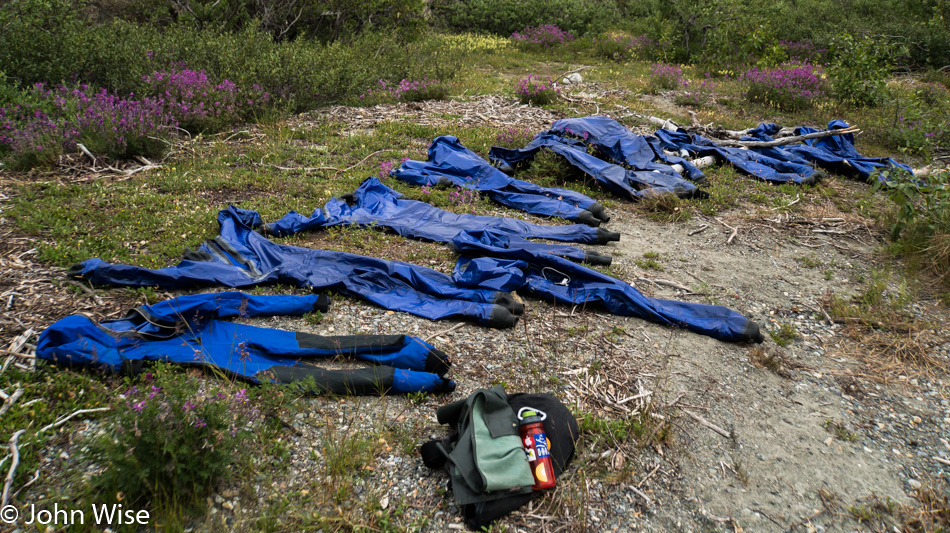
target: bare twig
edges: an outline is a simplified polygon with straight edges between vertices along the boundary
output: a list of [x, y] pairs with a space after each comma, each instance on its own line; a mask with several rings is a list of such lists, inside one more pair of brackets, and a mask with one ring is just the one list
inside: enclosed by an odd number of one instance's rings
[[33, 484], [39, 479], [40, 475], [40, 469], [38, 468], [34, 473], [34, 477], [27, 482], [27, 483], [22, 486], [14, 493], [14, 497], [18, 497], [19, 493]]
[[37, 431], [37, 435], [41, 434], [48, 430], [61, 425], [76, 416], [84, 414], [107, 411], [111, 409], [110, 407], [101, 407], [103, 408], [80, 409], [64, 417], [62, 417], [56, 421], [44, 427]]
[[732, 230], [732, 233], [728, 239], [727, 238], [726, 244], [731, 244], [733, 240], [737, 235], [737, 228], [729, 225], [725, 223], [720, 219], [719, 218], [715, 218], [715, 220], [724, 226]]
[[10, 356], [17, 357], [25, 359], [35, 359], [35, 355], [30, 353], [14, 352], [8, 350], [4, 350], [0, 349], [0, 354], [5, 354]]
[[428, 342], [435, 338], [452, 332], [458, 329], [466, 324], [464, 321], [452, 327], [434, 334], [425, 339], [426, 342]]
[[798, 143], [807, 140], [830, 136], [859, 133], [862, 131], [855, 126], [846, 128], [820, 131], [808, 134], [795, 136], [791, 136], [771, 141], [739, 141], [731, 140], [709, 139], [721, 147], [767, 148]]
[[688, 292], [692, 292], [691, 289], [680, 284], [669, 280], [661, 279], [639, 278], [635, 278], [642, 281], [646, 281], [657, 285], [661, 285], [671, 287], [680, 290]]
[[775, 211], [780, 209], [787, 208], [797, 203], [801, 200], [801, 196], [797, 195], [796, 199], [783, 206], [773, 207], [775, 208], [770, 208], [770, 211]]
[[688, 233], [688, 236], [692, 236], [696, 234], [700, 233], [708, 229], [709, 225], [704, 223], [701, 227]]
[[378, 150], [370, 154], [357, 163], [339, 172], [346, 172], [361, 165], [372, 156], [382, 153], [387, 152], [398, 151], [394, 149], [381, 149], [383, 150]]
[[10, 468], [6, 477], [2, 494], [2, 502], [0, 502], [0, 506], [4, 507], [7, 505], [9, 498], [9, 493], [15, 474], [16, 469], [19, 464], [19, 456], [18, 439], [26, 430], [22, 429], [15, 432], [11, 438], [8, 445], [12, 458]]
[[652, 507], [653, 503], [652, 499], [636, 487], [631, 485], [628, 488], [643, 499], [648, 507]]
[[565, 72], [560, 75], [554, 79], [558, 81], [562, 80], [565, 77], [570, 74], [579, 72], [593, 67], [592, 65], [588, 66], [585, 66]]
[[24, 393], [24, 389], [18, 387], [15, 392], [8, 397], [4, 398], [3, 406], [0, 406], [0, 416], [3, 416], [12, 406]]
[[727, 438], [731, 439], [733, 435], [729, 432], [718, 426], [710, 422], [704, 418], [688, 410], [681, 408], [681, 411], [689, 416], [698, 422], [702, 425]]

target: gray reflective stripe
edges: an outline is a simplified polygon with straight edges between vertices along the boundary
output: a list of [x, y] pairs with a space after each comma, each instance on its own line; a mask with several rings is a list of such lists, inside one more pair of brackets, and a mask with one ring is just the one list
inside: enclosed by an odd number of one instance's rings
[[260, 277], [262, 274], [253, 263], [246, 258], [227, 241], [220, 236], [214, 237], [214, 242], [219, 245], [222, 249], [235, 258], [239, 263], [248, 268], [252, 276], [256, 277]]

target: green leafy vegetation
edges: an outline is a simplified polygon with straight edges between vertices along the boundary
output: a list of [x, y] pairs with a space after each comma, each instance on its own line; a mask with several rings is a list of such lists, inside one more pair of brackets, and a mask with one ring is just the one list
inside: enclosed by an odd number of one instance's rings
[[252, 400], [247, 390], [229, 386], [224, 382], [210, 382], [204, 387], [184, 374], [157, 365], [139, 380], [128, 383], [129, 387], [116, 398], [111, 418], [114, 430], [93, 443], [89, 457], [105, 469], [93, 480], [90, 489], [98, 501], [114, 501], [118, 495], [128, 503], [148, 506], [162, 512], [175, 511], [193, 512], [199, 509], [212, 489], [232, 472], [232, 466], [247, 456], [246, 442], [250, 439], [250, 429], [262, 423], [260, 406]]
[[778, 328], [768, 330], [768, 333], [775, 343], [782, 347], [786, 346], [799, 337], [799, 333], [793, 324], [789, 323], [781, 323]]

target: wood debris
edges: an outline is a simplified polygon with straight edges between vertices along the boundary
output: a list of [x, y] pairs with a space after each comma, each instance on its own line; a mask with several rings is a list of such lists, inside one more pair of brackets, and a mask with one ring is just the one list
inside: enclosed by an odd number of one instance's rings
[[68, 281], [65, 270], [34, 261], [37, 252], [31, 239], [24, 237], [15, 237], [11, 231], [0, 235], [0, 350], [6, 357], [4, 368], [11, 364], [31, 368], [35, 365], [34, 355], [36, 337], [50, 324], [68, 315], [81, 312], [96, 320], [104, 319], [108, 316], [131, 306], [131, 299], [125, 291], [114, 290], [100, 294], [84, 284], [81, 289], [74, 288], [79, 282]]
[[405, 121], [425, 126], [446, 128], [446, 134], [461, 127], [485, 127], [526, 129], [532, 134], [548, 129], [554, 121], [562, 117], [553, 111], [520, 103], [514, 98], [496, 95], [478, 95], [459, 100], [432, 100], [420, 102], [403, 102], [363, 107], [331, 106], [303, 114], [290, 121], [293, 129], [306, 129], [328, 121], [346, 124], [345, 134], [359, 134], [372, 129], [384, 122]]

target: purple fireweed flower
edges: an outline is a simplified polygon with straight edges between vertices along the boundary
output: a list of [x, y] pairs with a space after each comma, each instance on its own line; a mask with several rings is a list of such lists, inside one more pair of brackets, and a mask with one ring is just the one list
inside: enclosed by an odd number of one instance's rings
[[570, 33], [561, 29], [555, 25], [544, 25], [540, 26], [530, 26], [526, 27], [520, 32], [514, 32], [509, 38], [519, 43], [538, 45], [544, 47], [550, 47], [572, 41], [574, 40], [574, 36]]

